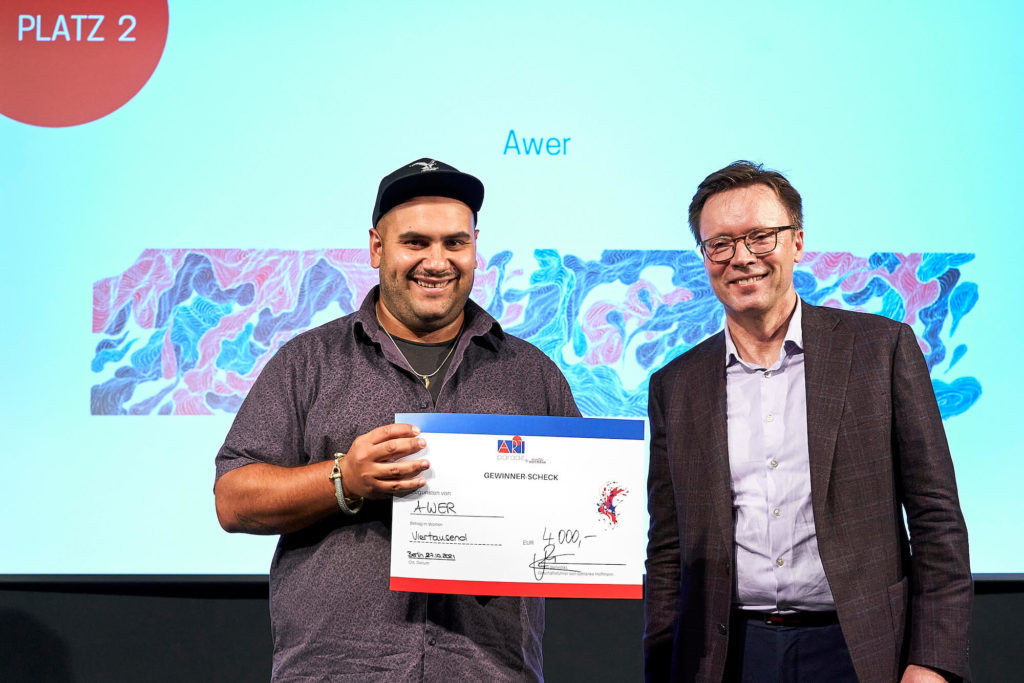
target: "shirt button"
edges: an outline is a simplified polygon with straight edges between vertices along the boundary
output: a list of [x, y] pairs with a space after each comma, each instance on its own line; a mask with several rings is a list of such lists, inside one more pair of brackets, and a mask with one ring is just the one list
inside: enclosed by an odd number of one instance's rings
[[779, 464], [777, 460], [773, 459], [769, 462], [770, 467], [773, 468], [777, 468]]
[[765, 379], [766, 378], [770, 378], [771, 377], [773, 373], [771, 370], [767, 370], [764, 374]]
[[770, 423], [774, 421], [774, 416], [770, 414], [765, 417], [765, 421], [766, 423]]
[[784, 562], [783, 558], [778, 558], [776, 561], [777, 566], [782, 567], [784, 564]]
[[718, 623], [717, 628], [718, 632], [722, 635], [726, 635], [728, 631], [727, 626], [723, 623]]
[[430, 638], [429, 640], [428, 638], [428, 645], [433, 646], [434, 646], [436, 642], [434, 638]]
[[776, 517], [780, 517], [781, 515], [781, 511], [779, 508], [775, 508], [773, 511], [773, 515]]

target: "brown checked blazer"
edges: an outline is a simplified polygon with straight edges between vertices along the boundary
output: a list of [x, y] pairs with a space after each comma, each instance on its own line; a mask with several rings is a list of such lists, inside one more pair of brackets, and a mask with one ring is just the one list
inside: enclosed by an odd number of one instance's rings
[[[928, 370], [914, 334], [907, 325], [878, 316], [802, 304], [812, 508], [820, 556], [835, 602], [839, 621], [860, 681], [892, 683], [908, 663], [930, 666], [969, 679], [967, 637], [973, 591], [969, 566], [967, 532], [959, 505], [952, 464]], [[734, 536], [727, 440], [724, 332], [719, 332], [654, 374], [650, 386], [651, 453], [648, 488], [651, 522], [648, 547], [644, 646], [646, 679], [652, 681], [721, 681], [725, 667], [733, 589]]]

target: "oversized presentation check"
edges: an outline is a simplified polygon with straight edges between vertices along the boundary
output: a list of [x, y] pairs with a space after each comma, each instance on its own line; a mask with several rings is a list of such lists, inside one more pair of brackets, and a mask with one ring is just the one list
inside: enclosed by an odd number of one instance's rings
[[429, 459], [425, 487], [394, 500], [391, 557], [391, 590], [482, 595], [595, 598], [641, 598], [645, 535], [644, 421], [638, 420], [424, 413], [396, 415], [396, 422], [418, 425], [428, 446], [413, 457]]

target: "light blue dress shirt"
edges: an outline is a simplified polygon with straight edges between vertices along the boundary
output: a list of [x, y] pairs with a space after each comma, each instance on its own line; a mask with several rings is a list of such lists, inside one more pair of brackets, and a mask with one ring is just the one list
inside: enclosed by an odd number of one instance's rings
[[727, 425], [736, 553], [737, 606], [747, 610], [790, 612], [796, 610], [821, 611], [834, 609], [834, 601], [819, 557], [811, 498], [801, 305], [798, 301], [786, 333], [784, 343], [777, 361], [767, 369], [741, 360], [726, 324]]

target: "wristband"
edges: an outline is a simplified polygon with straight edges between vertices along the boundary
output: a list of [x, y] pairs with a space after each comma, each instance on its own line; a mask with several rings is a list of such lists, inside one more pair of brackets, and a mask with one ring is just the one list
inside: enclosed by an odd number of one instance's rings
[[334, 457], [334, 466], [330, 475], [329, 479], [333, 481], [335, 488], [335, 494], [340, 510], [345, 514], [350, 515], [354, 515], [362, 509], [364, 498], [352, 499], [347, 498], [344, 494], [341, 471], [340, 469], [341, 463], [346, 454], [344, 453], [336, 453]]

